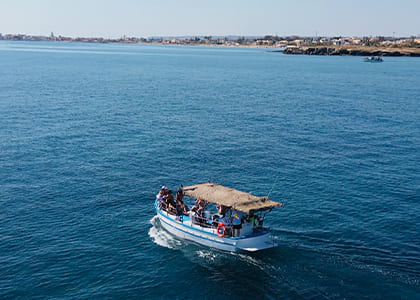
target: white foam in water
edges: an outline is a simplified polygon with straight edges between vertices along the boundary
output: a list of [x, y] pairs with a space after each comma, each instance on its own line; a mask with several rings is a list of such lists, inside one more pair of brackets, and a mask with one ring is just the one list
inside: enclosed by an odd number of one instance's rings
[[256, 258], [246, 254], [240, 253], [233, 253], [233, 254], [238, 256], [240, 260], [241, 260], [247, 264], [254, 266], [258, 268], [262, 271], [271, 276], [270, 274], [276, 274], [274, 271], [275, 267], [271, 264], [263, 261], [264, 260], [258, 259]]
[[148, 233], [155, 243], [159, 245], [170, 249], [174, 249], [178, 248], [181, 244], [181, 242], [179, 241], [172, 235], [166, 231], [161, 227], [157, 216], [154, 216], [149, 222], [153, 225], [150, 229]]
[[213, 252], [211, 251], [200, 250], [196, 251], [196, 252], [199, 258], [205, 258], [209, 260], [214, 261], [216, 259], [217, 255]]

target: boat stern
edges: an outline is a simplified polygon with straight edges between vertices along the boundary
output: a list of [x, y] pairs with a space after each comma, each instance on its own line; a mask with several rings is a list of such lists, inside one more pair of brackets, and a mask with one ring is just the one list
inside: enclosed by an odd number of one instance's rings
[[273, 248], [277, 246], [277, 244], [274, 239], [270, 232], [261, 235], [239, 239], [236, 244], [236, 246], [238, 249], [250, 252], [253, 252], [266, 249]]

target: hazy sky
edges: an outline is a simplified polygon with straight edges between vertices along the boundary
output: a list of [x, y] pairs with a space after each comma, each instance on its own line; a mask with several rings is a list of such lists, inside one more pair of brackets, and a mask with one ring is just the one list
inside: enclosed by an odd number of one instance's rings
[[152, 0], [148, 1], [142, 0], [0, 0], [0, 33], [20, 33], [38, 35], [48, 35], [53, 31], [55, 35], [93, 37], [120, 37], [124, 35], [136, 37], [198, 35], [255, 35], [276, 34], [280, 36], [288, 35], [321, 36], [374, 36], [378, 35], [393, 36], [403, 36], [420, 35], [420, 0], [248, 0]]

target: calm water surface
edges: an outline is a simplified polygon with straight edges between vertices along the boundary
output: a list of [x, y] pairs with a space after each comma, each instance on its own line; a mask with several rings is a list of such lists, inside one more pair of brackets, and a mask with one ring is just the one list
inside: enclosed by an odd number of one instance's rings
[[[3, 42], [0, 48], [0, 298], [62, 298], [66, 299], [117, 298], [234, 299], [249, 298], [272, 299], [419, 299], [420, 289], [420, 58], [386, 58], [382, 64], [364, 63], [361, 57], [289, 56], [260, 49], [242, 49], [63, 43]], [[189, 185], [209, 180], [261, 195], [283, 202], [285, 206], [270, 213], [267, 220], [279, 244], [277, 248], [252, 255], [226, 253], [177, 240], [161, 228], [153, 210], [154, 196], [163, 183], [175, 190], [179, 184]]]

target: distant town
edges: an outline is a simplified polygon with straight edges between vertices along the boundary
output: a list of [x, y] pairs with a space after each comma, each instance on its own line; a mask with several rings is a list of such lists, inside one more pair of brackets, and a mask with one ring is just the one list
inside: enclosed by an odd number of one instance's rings
[[261, 37], [215, 36], [159, 37], [151, 37], [147, 38], [129, 37], [124, 36], [120, 38], [86, 37], [66, 37], [52, 33], [48, 36], [40, 36], [21, 34], [0, 34], [0, 40], [27, 41], [50, 41], [73, 42], [102, 43], [150, 44], [181, 45], [227, 46], [228, 47], [256, 47], [279, 48], [309, 47], [324, 46], [359, 46], [376, 47], [399, 48], [420, 48], [420, 36], [402, 37], [387, 37], [383, 36], [369, 37], [344, 37], [340, 36], [334, 37], [308, 37], [290, 36], [282, 37], [274, 35], [268, 35]]

